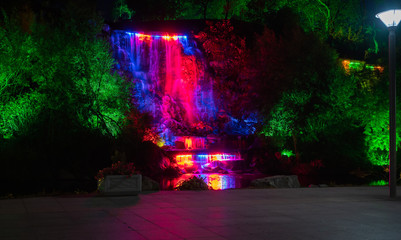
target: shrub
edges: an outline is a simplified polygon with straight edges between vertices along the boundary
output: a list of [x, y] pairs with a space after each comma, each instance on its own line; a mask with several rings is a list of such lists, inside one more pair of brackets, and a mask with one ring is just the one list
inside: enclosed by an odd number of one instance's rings
[[133, 164], [134, 163], [124, 163], [119, 161], [115, 163], [110, 167], [107, 167], [99, 171], [95, 178], [96, 180], [101, 181], [105, 176], [110, 175], [124, 175], [131, 176], [137, 173]]
[[194, 176], [190, 178], [185, 180], [180, 181], [175, 189], [176, 190], [209, 190], [209, 188], [207, 184], [205, 182], [205, 178]]

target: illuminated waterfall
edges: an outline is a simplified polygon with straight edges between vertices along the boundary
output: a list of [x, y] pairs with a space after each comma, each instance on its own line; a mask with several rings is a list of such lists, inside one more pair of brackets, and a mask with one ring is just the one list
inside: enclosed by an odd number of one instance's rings
[[167, 142], [173, 141], [172, 136], [187, 135], [189, 130], [199, 125], [209, 127], [216, 116], [216, 110], [213, 98], [213, 91], [211, 79], [206, 73], [204, 60], [194, 41], [183, 35], [151, 35], [121, 31], [114, 31], [111, 38], [114, 56], [118, 61], [118, 66], [121, 70], [125, 70], [132, 74], [132, 80], [134, 84], [133, 97], [140, 111], [149, 113], [153, 116], [156, 129]]

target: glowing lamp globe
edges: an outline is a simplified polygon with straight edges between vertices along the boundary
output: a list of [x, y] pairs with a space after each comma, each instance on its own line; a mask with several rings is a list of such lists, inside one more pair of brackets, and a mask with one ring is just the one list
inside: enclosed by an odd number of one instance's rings
[[396, 27], [399, 23], [401, 20], [401, 9], [394, 9], [386, 11], [377, 14], [376, 17], [380, 19], [387, 27]]

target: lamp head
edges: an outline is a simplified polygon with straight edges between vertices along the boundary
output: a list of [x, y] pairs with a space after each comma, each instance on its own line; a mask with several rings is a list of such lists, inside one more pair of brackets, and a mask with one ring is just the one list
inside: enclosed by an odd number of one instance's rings
[[401, 19], [401, 9], [391, 9], [393, 10], [389, 10], [376, 14], [376, 17], [380, 19], [387, 27], [395, 27], [400, 23]]

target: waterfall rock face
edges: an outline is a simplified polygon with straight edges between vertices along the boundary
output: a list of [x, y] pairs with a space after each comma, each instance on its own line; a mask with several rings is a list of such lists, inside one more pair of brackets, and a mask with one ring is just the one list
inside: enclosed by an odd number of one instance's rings
[[122, 31], [113, 31], [111, 39], [114, 56], [118, 61], [117, 67], [129, 74], [134, 86], [132, 90], [133, 100], [140, 111], [150, 113], [153, 117], [156, 131], [167, 141], [173, 136], [186, 135], [195, 129], [211, 132], [213, 123], [216, 118], [216, 108], [214, 103], [212, 81], [206, 70], [206, 64], [201, 52], [196, 46], [195, 42], [186, 36], [168, 35], [147, 35], [139, 33], [133, 33]]

